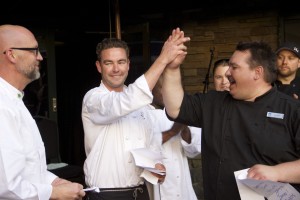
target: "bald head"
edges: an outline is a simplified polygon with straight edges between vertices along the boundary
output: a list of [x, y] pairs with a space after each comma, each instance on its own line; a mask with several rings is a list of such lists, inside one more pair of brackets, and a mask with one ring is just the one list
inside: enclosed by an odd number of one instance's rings
[[39, 67], [40, 63], [43, 59], [38, 49], [38, 43], [33, 33], [26, 28], [21, 26], [15, 25], [1, 25], [0, 28], [0, 77], [19, 90], [23, 90], [27, 84], [40, 77]]
[[36, 40], [33, 34], [29, 30], [24, 27], [16, 25], [1, 25], [0, 28], [0, 52], [3, 52], [8, 49], [12, 47], [18, 46], [19, 47], [24, 46], [28, 46], [28, 43], [32, 43], [33, 46], [37, 44]]

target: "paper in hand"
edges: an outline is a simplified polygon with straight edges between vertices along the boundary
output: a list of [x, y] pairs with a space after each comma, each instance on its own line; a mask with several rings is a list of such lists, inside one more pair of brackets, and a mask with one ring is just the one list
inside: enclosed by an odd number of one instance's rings
[[254, 191], [262, 197], [265, 197], [269, 199], [267, 200], [299, 200], [300, 198], [300, 193], [293, 187], [288, 183], [277, 182], [268, 180], [258, 180], [247, 178], [247, 173], [248, 169], [244, 169], [237, 177], [237, 181], [245, 185], [250, 189]]
[[253, 190], [251, 189], [246, 185], [242, 183], [239, 179], [239, 177], [243, 176], [240, 174], [247, 174], [248, 169], [243, 169], [245, 170], [235, 171], [234, 173], [235, 177], [239, 192], [241, 200], [265, 200], [265, 198], [261, 195], [257, 193]]
[[156, 152], [150, 149], [144, 148], [139, 148], [131, 150], [131, 152], [134, 158], [135, 162], [136, 165], [156, 174], [165, 175], [165, 171], [156, 169], [155, 166], [155, 164], [162, 160], [163, 160], [163, 156]]

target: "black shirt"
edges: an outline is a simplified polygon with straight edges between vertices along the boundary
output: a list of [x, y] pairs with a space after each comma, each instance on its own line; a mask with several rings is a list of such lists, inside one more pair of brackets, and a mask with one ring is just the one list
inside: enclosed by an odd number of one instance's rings
[[279, 91], [280, 91], [288, 95], [293, 97], [293, 94], [296, 94], [299, 98], [298, 100], [300, 100], [300, 81], [300, 77], [298, 77], [296, 76], [294, 80], [292, 80], [290, 84], [282, 84], [282, 82], [278, 80], [275, 81], [275, 85], [277, 86], [278, 90]]
[[251, 167], [255, 164], [275, 165], [281, 163], [296, 160], [300, 158], [300, 102], [278, 91], [274, 86], [269, 92], [257, 98], [255, 102], [242, 101], [233, 99], [229, 92], [224, 92], [210, 91], [205, 94], [198, 93], [193, 95], [189, 95], [185, 94], [180, 110], [179, 116], [175, 121], [198, 127], [202, 127], [202, 152], [201, 152], [203, 167], [204, 195], [207, 200], [221, 199], [224, 200], [235, 200], [240, 198], [236, 182], [234, 176], [234, 171]]

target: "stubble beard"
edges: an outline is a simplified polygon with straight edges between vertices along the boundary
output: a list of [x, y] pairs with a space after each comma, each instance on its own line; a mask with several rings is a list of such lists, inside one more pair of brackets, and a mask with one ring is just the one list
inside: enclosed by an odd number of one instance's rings
[[17, 70], [27, 78], [32, 81], [36, 80], [40, 78], [40, 72], [38, 67], [34, 67], [37, 65], [31, 65], [27, 70], [25, 67], [21, 67], [17, 66]]

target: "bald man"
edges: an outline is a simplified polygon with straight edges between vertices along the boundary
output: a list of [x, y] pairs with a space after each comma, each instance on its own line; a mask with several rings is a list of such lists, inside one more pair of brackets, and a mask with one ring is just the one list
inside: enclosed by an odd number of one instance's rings
[[22, 100], [24, 94], [23, 90], [29, 83], [40, 77], [39, 66], [43, 58], [39, 51], [38, 43], [34, 35], [27, 29], [21, 26], [13, 25], [2, 25], [0, 28], [0, 125], [1, 129], [0, 134], [0, 199], [9, 199], [36, 200], [60, 199], [58, 200], [81, 199], [85, 194], [82, 185], [61, 179], [47, 170], [44, 145], [41, 138], [37, 125]]

